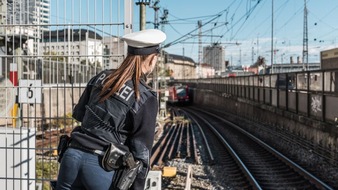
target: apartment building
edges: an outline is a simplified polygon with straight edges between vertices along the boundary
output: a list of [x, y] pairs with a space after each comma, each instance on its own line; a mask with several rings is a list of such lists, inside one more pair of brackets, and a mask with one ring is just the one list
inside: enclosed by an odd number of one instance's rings
[[77, 64], [83, 64], [97, 66], [103, 66], [103, 46], [102, 37], [98, 34], [92, 30], [80, 29], [60, 29], [62, 30], [47, 31], [43, 33], [43, 37], [42, 41], [40, 45], [40, 51], [45, 58], [52, 57], [63, 61], [66, 59], [68, 63]]

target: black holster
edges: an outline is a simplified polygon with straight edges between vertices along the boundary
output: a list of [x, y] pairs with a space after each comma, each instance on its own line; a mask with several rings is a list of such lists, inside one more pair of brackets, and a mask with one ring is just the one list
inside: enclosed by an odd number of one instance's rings
[[64, 153], [67, 149], [71, 138], [67, 135], [61, 135], [59, 141], [59, 143], [57, 149], [58, 158], [58, 162], [61, 163], [61, 159], [62, 159]]
[[116, 173], [114, 174], [113, 183], [114, 189], [119, 190], [127, 190], [131, 187], [135, 180], [137, 175], [140, 171], [142, 167], [142, 163], [140, 161], [136, 161], [138, 162], [135, 162], [134, 167], [126, 167], [116, 170]]
[[136, 162], [132, 154], [127, 146], [121, 144], [117, 144], [111, 143], [107, 149], [103, 157], [102, 162], [102, 166], [106, 171], [110, 171], [115, 170], [113, 181], [114, 190], [126, 190], [130, 188], [134, 181], [137, 175], [140, 171], [142, 167], [142, 163], [139, 161]]
[[106, 171], [110, 171], [118, 169], [124, 166], [125, 166], [125, 161], [124, 159], [125, 155], [126, 155], [130, 153], [128, 147], [124, 145], [115, 143], [110, 143], [110, 144], [105, 152], [105, 153], [102, 160], [102, 166]]

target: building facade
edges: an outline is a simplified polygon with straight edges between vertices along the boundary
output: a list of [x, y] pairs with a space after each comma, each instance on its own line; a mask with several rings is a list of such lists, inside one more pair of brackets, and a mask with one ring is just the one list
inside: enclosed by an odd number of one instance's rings
[[[17, 0], [15, 1], [8, 1], [7, 5], [2, 5], [3, 7], [2, 14], [5, 10], [6, 18], [6, 24], [13, 26], [5, 28], [8, 30], [3, 34], [10, 35], [14, 35], [21, 36], [25, 42], [23, 46], [23, 50], [25, 51], [25, 54], [32, 55], [38, 55], [38, 44], [44, 31], [49, 31], [50, 13], [50, 0]], [[21, 25], [27, 25], [25, 26], [19, 26]]]
[[36, 18], [37, 9], [36, 2], [35, 0], [17, 0], [15, 1], [7, 1], [7, 24], [15, 25], [24, 24], [34, 24], [34, 22]]
[[209, 64], [201, 63], [203, 64], [198, 65], [197, 68], [197, 74], [198, 78], [211, 78], [215, 77], [215, 69]]
[[68, 63], [77, 64], [81, 64], [97, 66], [103, 66], [103, 48], [102, 37], [98, 34], [90, 30], [80, 29], [64, 29], [62, 30], [57, 30], [48, 32], [44, 32], [42, 41], [40, 45], [40, 51], [45, 59], [52, 57], [63, 61], [67, 60]]
[[213, 45], [211, 46], [207, 46], [203, 48], [203, 63], [209, 64], [214, 68], [216, 72], [220, 72], [225, 71], [225, 50], [223, 46], [217, 45]]
[[36, 0], [36, 14], [34, 14], [35, 16], [35, 24], [39, 24], [42, 31], [47, 31], [49, 30], [50, 18], [50, 0]]
[[104, 48], [103, 57], [103, 65], [105, 69], [117, 69], [121, 64], [124, 58], [125, 48], [125, 43], [119, 38], [115, 36], [111, 36], [113, 37], [103, 37], [103, 44]]
[[321, 51], [320, 56], [321, 61], [321, 65], [322, 69], [337, 69], [338, 67], [338, 48], [333, 48], [335, 49], [324, 50], [326, 51]]
[[197, 78], [196, 65], [195, 61], [192, 58], [184, 56], [172, 54], [165, 53], [165, 69], [170, 72], [170, 77], [176, 79], [188, 79]]

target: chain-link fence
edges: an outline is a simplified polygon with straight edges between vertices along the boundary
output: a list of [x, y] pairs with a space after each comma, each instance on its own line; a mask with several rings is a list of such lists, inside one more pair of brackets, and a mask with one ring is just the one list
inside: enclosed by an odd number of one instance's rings
[[[0, 173], [0, 189], [13, 189], [18, 190], [31, 189], [50, 189], [49, 180], [56, 179], [58, 168], [56, 147], [59, 135], [71, 132], [69, 131], [78, 124], [71, 117], [72, 108], [77, 102], [86, 84], [91, 77], [102, 70], [108, 68], [117, 68], [124, 58], [124, 46], [119, 37], [124, 34], [128, 27], [125, 15], [130, 15], [132, 0], [0, 0], [0, 134], [0, 152], [1, 156]], [[131, 21], [131, 15], [127, 19]]]

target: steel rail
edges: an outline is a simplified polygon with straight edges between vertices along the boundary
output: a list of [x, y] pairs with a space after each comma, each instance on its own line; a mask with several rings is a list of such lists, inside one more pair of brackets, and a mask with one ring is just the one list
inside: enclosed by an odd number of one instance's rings
[[191, 124], [192, 123], [189, 123], [191, 130], [193, 146], [194, 158], [196, 164], [200, 164], [199, 157], [198, 159], [197, 146], [197, 142], [195, 137], [195, 133], [193, 128]]
[[198, 115], [195, 111], [191, 111], [194, 115], [200, 119], [206, 124], [222, 143], [224, 146], [235, 160], [238, 165], [249, 181], [252, 186], [253, 190], [254, 189], [262, 190], [262, 188], [259, 184], [246, 166], [237, 154], [230, 145], [223, 137], [214, 127], [210, 122], [205, 119], [199, 114]]
[[173, 130], [166, 144], [162, 150], [162, 152], [160, 156], [159, 157], [157, 162], [159, 166], [162, 166], [163, 162], [163, 159], [166, 153], [168, 148], [170, 145], [170, 143], [174, 135], [177, 131], [177, 127], [173, 127]]
[[186, 137], [186, 141], [187, 145], [186, 147], [187, 157], [189, 158], [191, 157], [190, 146], [191, 146], [190, 143], [190, 135], [189, 131], [191, 130], [191, 126], [190, 122], [188, 123], [187, 124]]
[[171, 133], [171, 131], [175, 128], [171, 127], [170, 127], [169, 131], [167, 133], [164, 138], [164, 139], [161, 140], [159, 145], [155, 150], [155, 152], [154, 150], [150, 160], [150, 166], [153, 166], [154, 164], [155, 159], [157, 159], [159, 154], [162, 149], [162, 148], [165, 144], [166, 140], [169, 136]]
[[183, 122], [179, 131], [179, 138], [178, 145], [176, 151], [177, 149], [176, 153], [176, 157], [180, 158], [181, 156], [181, 150], [182, 142], [183, 134], [185, 126], [185, 123]]
[[[204, 142], [208, 152], [209, 157], [211, 161], [211, 163], [214, 163], [214, 159], [215, 160], [213, 155], [211, 151], [211, 149], [205, 134], [204, 133], [201, 127], [197, 121], [192, 117], [191, 116], [189, 113], [183, 110], [182, 110], [195, 124], [198, 128], [203, 138], [203, 142]], [[197, 148], [196, 143], [194, 143], [195, 157], [196, 157], [197, 152]], [[195, 132], [191, 132], [193, 133], [193, 139], [195, 139], [194, 133]], [[193, 141], [196, 142], [195, 140]], [[192, 128], [193, 130], [193, 127]]]
[[175, 146], [174, 146], [176, 143], [176, 141], [178, 137], [180, 129], [182, 128], [182, 123], [179, 123], [175, 125], [176, 127], [174, 128], [178, 128], [177, 130], [178, 132], [174, 131], [176, 132], [175, 135], [174, 139], [170, 142], [166, 143], [169, 145], [170, 143], [172, 146], [170, 148], [168, 155], [168, 159], [172, 159]]
[[[258, 126], [258, 125], [254, 123], [253, 125], [257, 127], [259, 127], [266, 132], [270, 133], [271, 135], [275, 135], [279, 136], [276, 138], [282, 138], [286, 141], [296, 144], [307, 149], [311, 149], [313, 153], [327, 160], [327, 162], [334, 164], [332, 165], [337, 165], [338, 163], [338, 158], [330, 153], [330, 151], [319, 145], [314, 145], [313, 143], [303, 139], [301, 139], [296, 135], [287, 131], [281, 131], [281, 133], [277, 133], [270, 128], [264, 125]], [[211, 109], [209, 108], [208, 110], [214, 113], [217, 113], [217, 115], [224, 114], [228, 115], [229, 117], [238, 118], [238, 116], [234, 114], [221, 112], [220, 110], [216, 109]], [[239, 118], [247, 122], [251, 122], [251, 121], [245, 118]]]
[[331, 187], [316, 177], [288, 158], [282, 154], [280, 153], [272, 147], [265, 143], [261, 140], [251, 134], [233, 123], [219, 116], [203, 110], [199, 110], [207, 114], [217, 118], [225, 123], [230, 126], [237, 129], [238, 130], [262, 146], [268, 151], [272, 154], [279, 158], [279, 159], [299, 173], [301, 175], [311, 182], [314, 183], [317, 188], [323, 189], [334, 190]]

